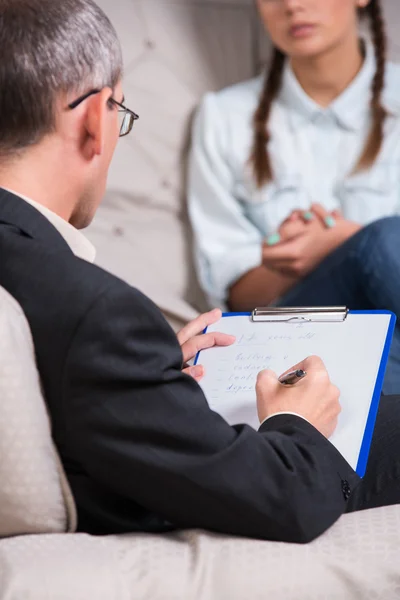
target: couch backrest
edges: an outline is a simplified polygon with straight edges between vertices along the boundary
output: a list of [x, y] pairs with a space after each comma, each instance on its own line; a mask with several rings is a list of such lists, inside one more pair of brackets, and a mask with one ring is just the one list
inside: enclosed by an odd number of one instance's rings
[[203, 94], [254, 76], [258, 70], [257, 28], [253, 0], [213, 0], [191, 1], [147, 0], [143, 2], [128, 0], [96, 0], [112, 20], [122, 41], [125, 65], [124, 89], [127, 105], [139, 114], [140, 118], [130, 136], [120, 141], [110, 174], [107, 196], [88, 234], [98, 249], [98, 263], [142, 290], [161, 307], [175, 326], [193, 317], [206, 306], [196, 280], [191, 255], [191, 240], [184, 207], [184, 162], [189, 139], [191, 117]]
[[0, 286], [0, 537], [5, 537], [24, 534], [47, 533], [59, 533], [76, 530], [76, 510], [69, 486], [51, 436], [50, 424], [42, 394], [39, 376], [36, 366], [32, 336], [26, 319], [20, 306], [10, 294]]

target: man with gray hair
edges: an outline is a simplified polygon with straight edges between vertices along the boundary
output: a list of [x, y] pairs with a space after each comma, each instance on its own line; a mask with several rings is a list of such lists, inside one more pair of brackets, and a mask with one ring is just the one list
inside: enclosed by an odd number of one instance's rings
[[[0, 0], [0, 284], [19, 300], [32, 330], [40, 375], [53, 426], [53, 434], [78, 506], [79, 530], [97, 534], [138, 531], [161, 532], [176, 528], [194, 527], [273, 540], [307, 542], [325, 530], [346, 510], [399, 502], [398, 464], [374, 441], [369, 471], [363, 484], [328, 440], [335, 428], [340, 409], [339, 394], [318, 357], [307, 358], [301, 365], [309, 375], [289, 391], [269, 370], [260, 374], [257, 385], [257, 400], [260, 423], [259, 431], [240, 425], [232, 427], [210, 409], [196, 380], [202, 375], [201, 367], [192, 370], [183, 364], [201, 348], [231, 344], [235, 340], [221, 334], [199, 335], [204, 326], [220, 319], [219, 310], [200, 317], [175, 336], [158, 309], [137, 290], [93, 265], [94, 249], [78, 230], [88, 226], [104, 194], [108, 169], [119, 137], [130, 133], [138, 115], [124, 106], [121, 51], [117, 36], [107, 17], [92, 0]], [[378, 426], [399, 442], [399, 404], [396, 398], [383, 401]], [[378, 468], [386, 473], [385, 486], [374, 485]]]

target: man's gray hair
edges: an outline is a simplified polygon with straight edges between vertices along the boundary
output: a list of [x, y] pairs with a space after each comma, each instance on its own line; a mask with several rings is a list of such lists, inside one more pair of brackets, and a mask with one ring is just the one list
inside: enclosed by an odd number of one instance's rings
[[101, 89], [107, 86], [114, 88], [122, 76], [122, 53], [116, 32], [104, 12], [91, 0], [0, 0], [0, 157], [4, 158], [39, 142], [46, 135], [54, 130], [56, 115], [56, 104], [61, 93], [73, 93], [78, 96], [94, 89]]

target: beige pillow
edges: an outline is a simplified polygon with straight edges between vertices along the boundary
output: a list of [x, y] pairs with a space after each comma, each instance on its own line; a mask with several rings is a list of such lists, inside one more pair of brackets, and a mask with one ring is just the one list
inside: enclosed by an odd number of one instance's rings
[[20, 305], [0, 286], [0, 537], [37, 533], [59, 533], [76, 530], [76, 513], [72, 495], [51, 437], [50, 424], [42, 394], [38, 372], [36, 367], [33, 343], [29, 326]]

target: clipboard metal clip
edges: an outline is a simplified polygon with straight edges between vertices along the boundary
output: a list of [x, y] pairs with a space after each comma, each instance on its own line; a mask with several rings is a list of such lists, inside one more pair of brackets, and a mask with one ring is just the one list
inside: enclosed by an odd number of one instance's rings
[[349, 311], [347, 307], [286, 307], [282, 308], [278, 307], [254, 308], [251, 318], [253, 322], [286, 322], [292, 324], [320, 322], [345, 322]]

